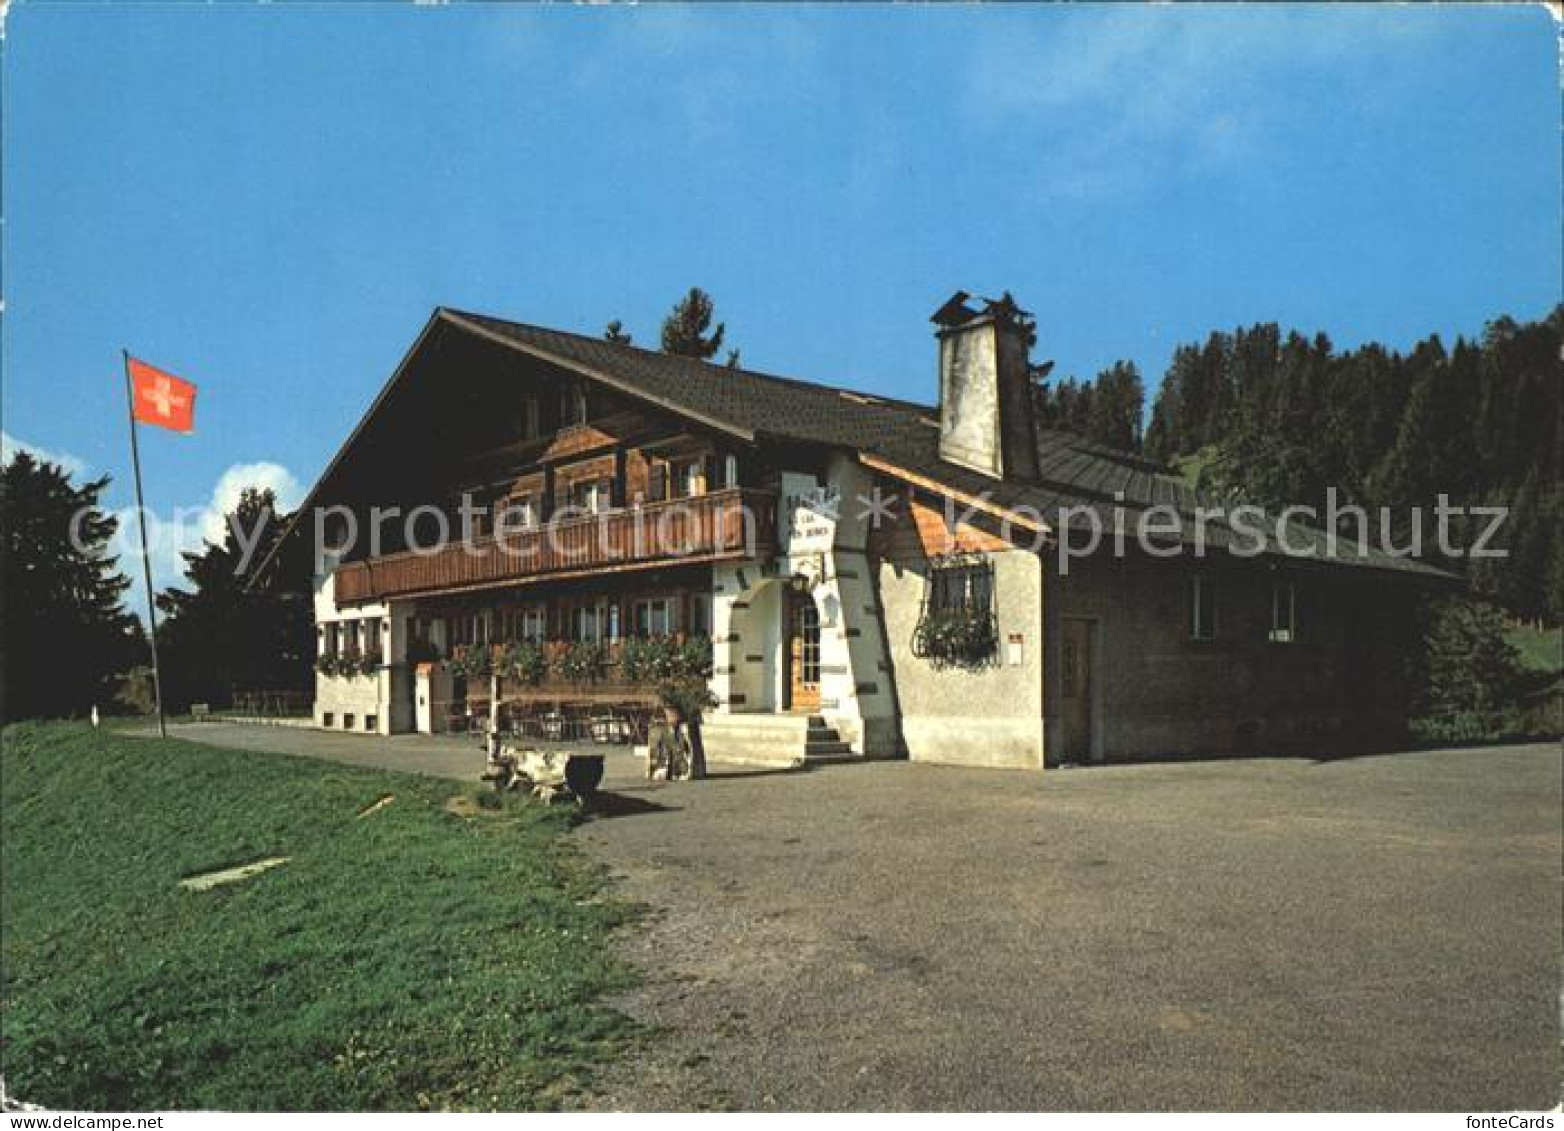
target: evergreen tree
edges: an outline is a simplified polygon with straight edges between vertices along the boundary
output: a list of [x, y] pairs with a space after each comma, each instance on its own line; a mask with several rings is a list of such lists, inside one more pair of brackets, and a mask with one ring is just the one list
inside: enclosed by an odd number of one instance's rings
[[1139, 452], [1142, 442], [1142, 418], [1144, 406], [1144, 386], [1137, 367], [1131, 362], [1120, 361], [1098, 375], [1085, 419], [1085, 434], [1100, 443], [1128, 452]]
[[622, 322], [615, 318], [606, 325], [603, 336], [605, 340], [626, 345], [632, 344], [632, 335], [624, 330]]
[[1428, 602], [1422, 613], [1423, 648], [1412, 657], [1413, 716], [1419, 736], [1436, 741], [1459, 741], [1487, 738], [1510, 729], [1505, 717], [1521, 684], [1522, 672], [1518, 654], [1506, 640], [1502, 614], [1491, 604], [1462, 597], [1444, 597]]
[[663, 323], [661, 331], [661, 348], [664, 353], [695, 358], [701, 360], [710, 360], [721, 349], [725, 334], [725, 323], [718, 323], [713, 330], [714, 305], [710, 296], [698, 287], [693, 287], [674, 307]]
[[129, 585], [109, 548], [118, 520], [102, 511], [99, 498], [109, 481], [106, 475], [76, 488], [63, 468], [22, 451], [0, 469], [0, 513], [5, 517], [0, 539], [0, 717], [10, 720], [29, 717], [82, 715], [96, 705], [105, 710], [111, 705], [119, 678], [141, 657], [140, 627], [122, 604]]
[[[279, 573], [260, 579], [252, 573], [266, 558], [286, 524], [274, 514], [275, 497], [270, 490], [247, 489], [228, 521], [222, 543], [206, 543], [202, 551], [185, 553], [187, 588], [170, 588], [157, 598], [163, 620], [160, 634], [166, 701], [171, 709], [181, 709], [193, 701], [229, 705], [234, 691], [307, 689], [314, 646], [308, 583]], [[258, 538], [248, 560], [234, 529], [236, 523], [247, 539]]]
[[[1399, 544], [1411, 522], [1410, 507], [1432, 508], [1441, 494], [1457, 507], [1476, 505], [1509, 507], [1502, 543], [1512, 555], [1506, 560], [1473, 562], [1465, 554], [1444, 564], [1465, 569], [1478, 591], [1499, 597], [1516, 616], [1556, 618], [1562, 600], [1552, 579], [1564, 576], [1558, 527], [1564, 499], [1564, 361], [1564, 305], [1539, 322], [1523, 323], [1502, 316], [1489, 323], [1480, 341], [1458, 340], [1449, 351], [1435, 334], [1403, 356], [1372, 342], [1340, 354], [1323, 334], [1308, 338], [1265, 323], [1176, 347], [1152, 410], [1144, 446], [1151, 457], [1166, 464], [1182, 463], [1199, 485], [1232, 498], [1278, 507], [1299, 502], [1322, 506], [1327, 488], [1335, 487], [1340, 503], [1392, 508], [1397, 520], [1391, 533]], [[1044, 419], [1068, 416], [1076, 393], [1063, 385], [1050, 391]], [[1480, 519], [1455, 525], [1456, 545], [1469, 545], [1487, 523]]]

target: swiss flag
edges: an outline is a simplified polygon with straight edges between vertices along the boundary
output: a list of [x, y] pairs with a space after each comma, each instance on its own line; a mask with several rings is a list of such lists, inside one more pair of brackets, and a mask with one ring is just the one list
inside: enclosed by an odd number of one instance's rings
[[165, 372], [132, 357], [127, 359], [134, 392], [133, 415], [137, 421], [185, 433], [193, 431], [196, 388], [194, 384]]

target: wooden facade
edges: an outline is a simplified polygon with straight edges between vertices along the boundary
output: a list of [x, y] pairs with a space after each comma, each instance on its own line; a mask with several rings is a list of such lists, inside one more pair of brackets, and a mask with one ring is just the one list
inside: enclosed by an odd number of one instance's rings
[[[498, 320], [439, 312], [303, 507], [332, 553], [320, 555], [315, 602], [323, 659], [353, 639], [380, 657], [373, 673], [322, 662], [315, 713], [321, 726], [389, 732], [438, 729], [476, 716], [491, 680], [466, 677], [471, 648], [513, 643], [543, 646], [549, 672], [498, 684], [500, 707], [650, 703], [656, 687], [628, 682], [618, 661], [632, 637], [708, 637], [712, 648], [707, 746], [714, 756], [793, 764], [817, 742], [862, 754], [989, 766], [1273, 748], [1392, 729], [1402, 688], [1364, 675], [1393, 661], [1411, 596], [1405, 564], [1383, 560], [1373, 570], [1299, 566], [1278, 553], [1224, 565], [1214, 587], [1190, 588], [1213, 563], [1113, 556], [1053, 570], [1052, 508], [1075, 503], [1105, 507], [1128, 491], [1127, 510], [1198, 501], [1139, 461], [1053, 434], [1037, 440], [1043, 464], [990, 477], [946, 456], [945, 412]], [[969, 399], [963, 420], [1003, 415], [978, 349], [941, 394]], [[596, 679], [566, 679], [573, 644], [604, 656]], [[1212, 595], [1213, 631], [1192, 630], [1188, 594]], [[982, 437], [963, 425], [961, 442], [1013, 440], [997, 416]], [[953, 627], [984, 646], [980, 655], [952, 654]]]
[[770, 552], [776, 533], [776, 493], [734, 487], [709, 494], [547, 523], [535, 528], [447, 545], [431, 552], [409, 550], [345, 564], [337, 570], [335, 597], [340, 604], [501, 586], [666, 565], [745, 559]]

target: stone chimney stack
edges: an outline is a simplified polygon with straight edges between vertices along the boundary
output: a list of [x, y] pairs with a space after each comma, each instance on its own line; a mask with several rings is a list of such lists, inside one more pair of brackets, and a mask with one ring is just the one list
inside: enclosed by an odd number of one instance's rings
[[1035, 340], [1035, 320], [1006, 293], [999, 300], [981, 300], [981, 310], [968, 306], [969, 294], [959, 291], [930, 318], [938, 326], [940, 389], [940, 454], [943, 459], [996, 478], [1036, 479], [1037, 447], [1028, 353]]

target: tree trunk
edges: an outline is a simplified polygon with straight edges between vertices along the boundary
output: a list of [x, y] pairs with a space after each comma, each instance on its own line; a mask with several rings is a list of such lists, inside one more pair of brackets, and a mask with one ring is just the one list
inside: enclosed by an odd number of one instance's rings
[[687, 722], [690, 753], [690, 776], [693, 781], [707, 778], [707, 767], [701, 730], [701, 717], [697, 713]]

